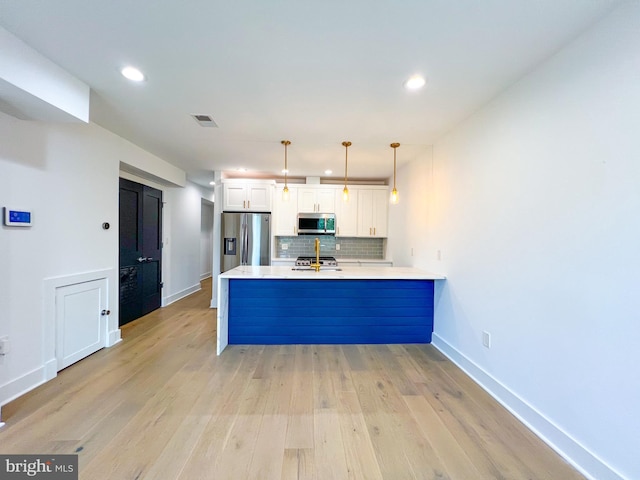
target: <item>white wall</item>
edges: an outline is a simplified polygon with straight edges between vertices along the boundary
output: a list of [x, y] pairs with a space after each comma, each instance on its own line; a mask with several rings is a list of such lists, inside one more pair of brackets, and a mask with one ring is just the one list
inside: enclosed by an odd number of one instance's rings
[[[109, 338], [111, 343], [119, 339], [118, 313], [118, 192], [120, 168], [123, 163], [144, 166], [152, 177], [168, 183], [179, 180], [179, 172], [164, 161], [94, 124], [59, 124], [21, 121], [0, 112], [0, 206], [30, 209], [33, 213], [34, 226], [27, 229], [0, 227], [0, 336], [9, 336], [12, 352], [0, 358], [0, 406], [49, 378], [53, 339], [48, 338], [55, 329], [48, 314], [44, 291], [45, 279], [105, 270], [109, 271]], [[211, 200], [212, 192], [188, 183], [185, 188], [151, 184], [165, 190], [165, 227], [171, 249], [163, 259], [171, 275], [167, 275], [163, 297], [165, 303], [185, 294], [189, 287], [199, 288], [200, 266], [200, 207], [202, 197]], [[102, 230], [102, 222], [110, 222], [110, 230]]]
[[171, 273], [167, 276], [162, 277], [166, 279], [163, 294], [163, 305], [166, 305], [194, 292], [200, 290], [201, 266], [201, 214], [202, 198], [211, 198], [212, 193], [207, 189], [202, 188], [188, 181], [184, 188], [169, 188], [165, 190], [163, 198], [166, 203], [165, 208], [170, 228], [165, 231], [165, 248], [169, 247], [170, 253], [169, 262], [164, 265]]
[[[433, 166], [432, 151], [428, 151], [421, 158], [398, 169], [396, 183], [400, 200], [398, 204], [389, 204], [389, 237], [387, 241], [387, 259], [393, 260], [393, 265], [397, 267], [406, 267], [411, 266], [425, 268], [428, 260], [434, 256], [433, 248], [427, 248], [427, 241], [429, 234], [428, 227], [433, 208], [432, 199], [424, 192], [431, 192], [433, 188], [432, 170]], [[391, 185], [394, 179], [389, 179]]]
[[[433, 187], [424, 198], [423, 190], [413, 187], [402, 199], [406, 203], [427, 201], [431, 209], [420, 229], [427, 229], [423, 257], [416, 265], [447, 274], [446, 286], [438, 292], [434, 343], [463, 366], [532, 427], [594, 479], [640, 478], [638, 451], [640, 443], [640, 383], [636, 372], [640, 361], [640, 301], [638, 275], [640, 271], [640, 163], [636, 138], [640, 123], [640, 5], [635, 1], [618, 9], [435, 144]], [[397, 172], [402, 179], [416, 173], [428, 182], [428, 159]], [[394, 260], [411, 245], [392, 229]], [[482, 331], [491, 332], [492, 348], [482, 347]], [[435, 252], [442, 249], [442, 261], [438, 263]]]
[[213, 255], [213, 233], [214, 207], [212, 203], [209, 203], [203, 200], [201, 206], [201, 217], [200, 258], [201, 265], [200, 267], [201, 279], [212, 277]]
[[[113, 312], [108, 321], [112, 339], [118, 339], [118, 278], [117, 273], [118, 251], [118, 192], [117, 188], [118, 155], [123, 146], [115, 136], [92, 124], [49, 124], [21, 121], [0, 113], [0, 206], [30, 209], [33, 213], [33, 226], [29, 228], [0, 227], [0, 336], [8, 335], [11, 343], [11, 352], [0, 359], [0, 405], [25, 390], [45, 380], [45, 365], [49, 360], [53, 338], [45, 338], [45, 332], [55, 331], [44, 313], [43, 282], [46, 278], [110, 269], [109, 309]], [[109, 230], [102, 230], [102, 222], [109, 222], [113, 227]]]

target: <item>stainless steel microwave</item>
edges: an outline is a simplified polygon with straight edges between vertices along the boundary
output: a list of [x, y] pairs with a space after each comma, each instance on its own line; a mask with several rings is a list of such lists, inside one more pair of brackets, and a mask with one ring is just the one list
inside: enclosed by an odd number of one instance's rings
[[297, 231], [298, 235], [315, 235], [320, 234], [331, 235], [335, 235], [336, 222], [335, 219], [335, 214], [329, 213], [299, 213], [297, 219]]

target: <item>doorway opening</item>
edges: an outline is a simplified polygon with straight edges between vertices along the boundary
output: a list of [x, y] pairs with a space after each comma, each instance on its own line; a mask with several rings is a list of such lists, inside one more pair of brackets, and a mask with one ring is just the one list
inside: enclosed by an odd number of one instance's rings
[[120, 177], [119, 198], [119, 305], [119, 325], [121, 326], [151, 312], [161, 306], [162, 268], [162, 191]]

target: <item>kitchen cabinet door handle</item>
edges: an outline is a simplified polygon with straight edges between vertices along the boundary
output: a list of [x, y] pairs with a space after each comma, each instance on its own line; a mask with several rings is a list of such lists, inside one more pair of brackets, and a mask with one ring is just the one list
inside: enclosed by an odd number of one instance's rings
[[247, 208], [250, 208], [250, 201], [247, 201]]
[[373, 231], [374, 237], [376, 234], [376, 226], [375, 228], [374, 226]]

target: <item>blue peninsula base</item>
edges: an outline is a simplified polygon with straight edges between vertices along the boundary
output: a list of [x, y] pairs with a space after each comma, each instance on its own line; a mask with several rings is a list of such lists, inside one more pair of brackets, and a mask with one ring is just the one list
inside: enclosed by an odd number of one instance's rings
[[230, 278], [228, 286], [228, 344], [358, 344], [431, 343], [433, 328], [434, 280], [379, 279], [317, 279], [238, 279]]

